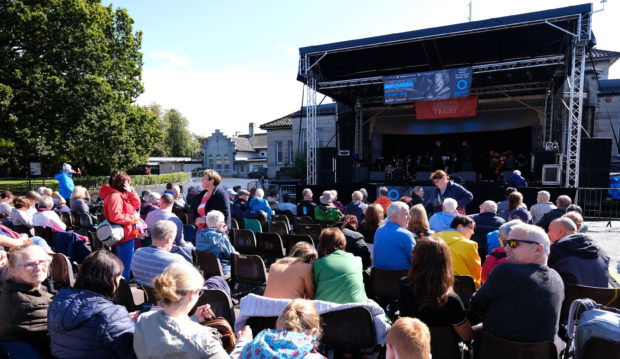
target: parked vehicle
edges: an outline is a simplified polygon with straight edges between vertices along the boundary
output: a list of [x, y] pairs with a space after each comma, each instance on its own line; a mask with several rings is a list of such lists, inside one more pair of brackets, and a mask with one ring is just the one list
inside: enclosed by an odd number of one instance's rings
[[247, 177], [249, 178], [253, 178], [260, 179], [262, 176], [264, 179], [268, 179], [267, 173], [268, 169], [265, 167], [259, 167], [261, 168], [256, 168], [249, 172]]

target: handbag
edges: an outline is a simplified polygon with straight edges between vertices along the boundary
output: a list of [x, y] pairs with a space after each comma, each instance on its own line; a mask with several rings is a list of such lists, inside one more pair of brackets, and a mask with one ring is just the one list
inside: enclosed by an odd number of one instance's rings
[[96, 227], [96, 231], [97, 237], [103, 244], [110, 247], [114, 246], [120, 242], [124, 237], [124, 231], [123, 226], [109, 222], [108, 220], [104, 220]]
[[229, 322], [225, 318], [221, 317], [217, 317], [206, 321], [201, 324], [215, 329], [220, 333], [221, 337], [222, 345], [228, 353], [232, 352], [235, 347], [236, 343], [236, 337], [234, 332]]

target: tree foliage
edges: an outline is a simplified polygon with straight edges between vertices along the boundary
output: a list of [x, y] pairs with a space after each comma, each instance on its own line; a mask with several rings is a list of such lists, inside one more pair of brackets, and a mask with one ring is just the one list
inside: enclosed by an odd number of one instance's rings
[[164, 140], [153, 147], [152, 156], [194, 157], [199, 156], [200, 146], [200, 142], [199, 137], [188, 130], [189, 122], [177, 109], [170, 109], [162, 110], [161, 106], [154, 103], [147, 108], [158, 118], [158, 129], [164, 133]]
[[4, 0], [0, 5], [0, 128], [4, 129], [0, 143], [0, 171], [5, 175], [25, 174], [29, 161], [41, 161], [45, 173], [54, 173], [64, 161], [93, 174], [108, 173], [112, 168], [127, 169], [145, 161], [154, 143], [161, 141], [162, 133], [158, 130], [155, 116], [145, 108], [134, 105], [134, 101], [144, 91], [141, 83], [142, 55], [140, 51], [141, 33], [132, 31], [133, 21], [125, 9], [114, 9], [95, 0]]

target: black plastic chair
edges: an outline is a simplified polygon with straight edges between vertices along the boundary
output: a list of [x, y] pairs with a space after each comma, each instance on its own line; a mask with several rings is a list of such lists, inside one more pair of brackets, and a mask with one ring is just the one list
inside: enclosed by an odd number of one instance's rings
[[264, 258], [265, 258], [268, 266], [276, 260], [285, 256], [286, 254], [284, 245], [280, 235], [276, 233], [258, 233], [256, 234], [258, 253]]
[[353, 308], [325, 313], [321, 315], [323, 334], [321, 341], [322, 345], [328, 350], [333, 350], [337, 353], [342, 352], [357, 352], [371, 348], [376, 349], [377, 344], [373, 319], [370, 312], [365, 307], [353, 307]]
[[302, 235], [308, 235], [312, 238], [314, 242], [318, 242], [320, 234], [321, 234], [322, 228], [320, 224], [300, 224], [297, 228], [296, 230], [297, 234]]
[[291, 224], [288, 217], [284, 214], [279, 214], [277, 215], [273, 215], [272, 217], [272, 221], [277, 222], [284, 222], [286, 223], [288, 232], [290, 232], [291, 228]]
[[216, 316], [225, 318], [234, 328], [235, 316], [233, 303], [229, 296], [224, 291], [217, 289], [203, 289], [203, 294], [198, 300], [196, 304], [189, 314], [193, 315], [197, 307], [207, 304], [209, 304], [213, 312]]
[[467, 309], [469, 308], [470, 300], [476, 290], [474, 281], [471, 276], [464, 275], [455, 276], [455, 279], [453, 288], [455, 292], [460, 298], [463, 303], [465, 308]]
[[604, 288], [579, 285], [570, 285], [565, 288], [565, 298], [562, 304], [560, 319], [560, 323], [566, 323], [571, 303], [576, 299], [585, 298], [589, 298], [600, 304], [609, 307], [614, 307], [620, 309], [620, 288]]
[[145, 302], [150, 304], [157, 305], [157, 295], [156, 297], [155, 289], [152, 287], [141, 285], [140, 284], [140, 288], [144, 291], [145, 297]]
[[30, 237], [32, 237], [34, 232], [32, 228], [25, 225], [14, 225], [13, 228], [14, 231], [18, 233], [25, 234], [26, 234]]
[[252, 255], [232, 254], [232, 267], [231, 274], [234, 281], [237, 284], [241, 287], [241, 296], [259, 289], [258, 294], [262, 294], [268, 276], [265, 265], [261, 257], [257, 255]]
[[288, 234], [285, 238], [285, 242], [286, 250], [287, 254], [296, 243], [303, 241], [307, 242], [314, 246], [315, 246], [315, 243], [312, 238], [308, 235], [303, 235]]
[[54, 248], [54, 232], [52, 228], [51, 227], [41, 226], [34, 226], [34, 232], [35, 236], [37, 236], [43, 238], [51, 248]]
[[239, 223], [238, 222], [235, 218], [231, 218], [231, 229], [236, 230], [240, 229]]
[[233, 245], [238, 252], [245, 254], [253, 254], [257, 252], [257, 247], [256, 238], [254, 232], [250, 230], [244, 229], [240, 229], [238, 230], [233, 230], [234, 234]]
[[399, 279], [407, 275], [408, 270], [390, 270], [373, 267], [370, 274], [371, 282], [371, 294], [373, 298], [391, 301], [392, 300], [398, 300], [399, 296]]
[[309, 216], [297, 216], [295, 217], [294, 218], [294, 224], [296, 230], [300, 224], [313, 224], [315, 223], [313, 218]]
[[272, 233], [276, 233], [280, 235], [280, 236], [284, 236], [288, 234], [289, 232], [286, 222], [280, 221], [270, 221], [269, 223], [268, 221], [269, 232]]
[[597, 338], [592, 338], [585, 343], [583, 351], [583, 358], [587, 359], [591, 359], [608, 358], [616, 352], [614, 359], [620, 357], [620, 343], [604, 340]]
[[76, 278], [73, 269], [72, 265], [68, 257], [61, 253], [55, 253], [51, 255], [52, 257], [52, 261], [50, 265], [50, 276], [53, 282], [53, 286], [56, 291], [62, 288], [73, 287]]
[[196, 263], [199, 269], [203, 272], [203, 276], [205, 280], [213, 276], [218, 276], [222, 277], [226, 279], [230, 278], [230, 275], [224, 275], [222, 267], [220, 261], [214, 253], [206, 251], [194, 251], [196, 259]]
[[131, 287], [127, 281], [123, 278], [120, 279], [119, 286], [114, 294], [113, 301], [117, 304], [125, 306], [128, 312], [131, 312], [139, 309], [139, 308], [145, 301], [145, 294], [143, 290], [139, 288], [135, 287]]
[[251, 329], [255, 337], [260, 331], [266, 329], [276, 329], [276, 323], [278, 317], [249, 317], [246, 323]]
[[557, 359], [558, 355], [556, 347], [553, 342], [546, 342], [526, 343], [513, 341], [499, 338], [487, 333], [482, 332], [477, 335], [474, 341], [474, 359], [494, 359], [498, 358], [507, 359]]
[[71, 213], [67, 212], [60, 212], [60, 217], [63, 222], [67, 227], [68, 228], [73, 228], [74, 226]]

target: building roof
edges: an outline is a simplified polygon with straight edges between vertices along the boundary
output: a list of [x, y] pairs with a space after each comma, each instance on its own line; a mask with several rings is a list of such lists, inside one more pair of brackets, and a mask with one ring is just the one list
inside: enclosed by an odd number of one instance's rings
[[232, 137], [232, 140], [234, 143], [237, 151], [246, 152], [255, 152], [259, 150], [267, 148], [267, 133], [261, 133], [259, 134], [255, 134], [251, 137], [248, 135], [243, 135]]
[[[272, 121], [266, 123], [259, 126], [259, 128], [264, 130], [271, 129], [283, 129], [292, 128], [292, 122], [294, 118], [299, 118], [301, 113], [302, 117], [306, 117], [306, 112], [307, 106], [303, 106], [302, 109]], [[317, 116], [325, 116], [332, 115], [336, 114], [336, 103], [331, 103], [327, 104], [322, 104], [317, 107]]]
[[599, 96], [608, 95], [615, 95], [620, 94], [620, 79], [613, 79], [611, 80], [600, 80], [600, 85], [598, 94]]

